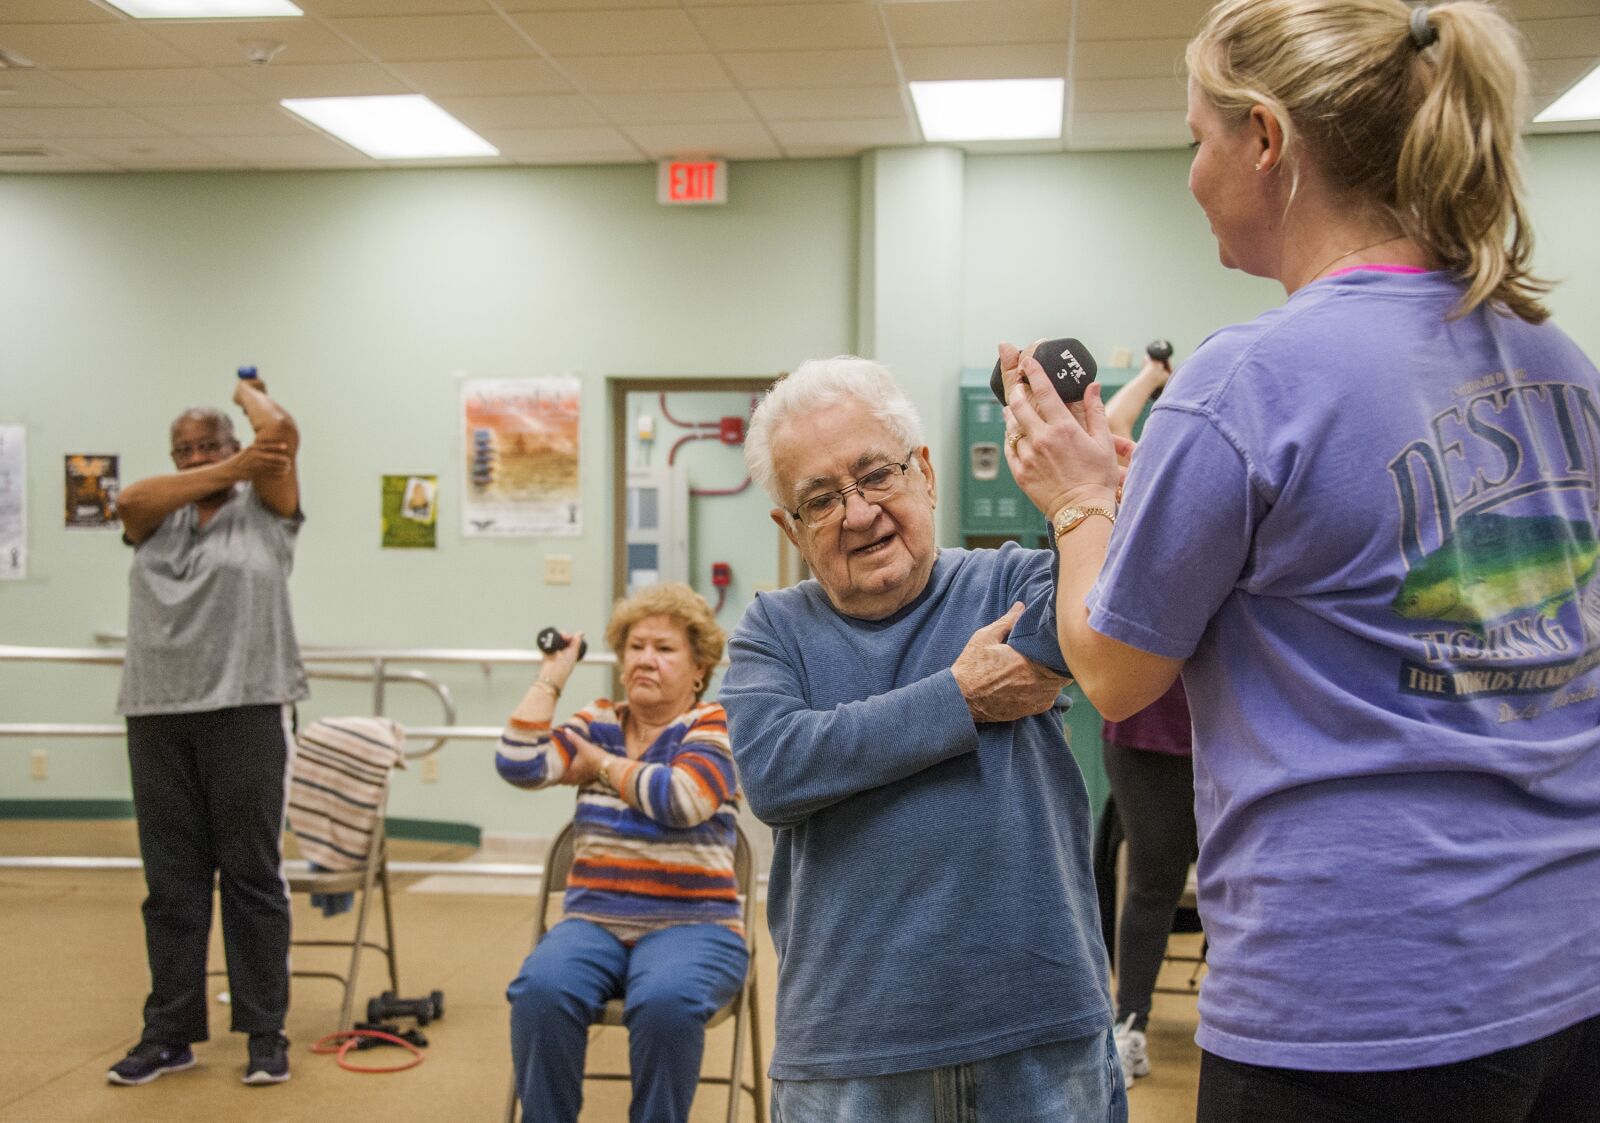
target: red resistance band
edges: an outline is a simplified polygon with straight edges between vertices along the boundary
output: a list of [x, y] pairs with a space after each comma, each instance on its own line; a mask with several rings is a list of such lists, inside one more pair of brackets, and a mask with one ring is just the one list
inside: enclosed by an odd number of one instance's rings
[[[411, 1042], [392, 1034], [374, 1030], [347, 1030], [326, 1035], [312, 1045], [310, 1051], [315, 1054], [335, 1054], [340, 1067], [351, 1072], [371, 1074], [379, 1074], [400, 1072], [420, 1065], [425, 1058], [420, 1049]], [[379, 1040], [403, 1047], [414, 1055], [411, 1059], [400, 1065], [389, 1067], [380, 1067], [356, 1065], [347, 1061], [347, 1055], [362, 1038]]]

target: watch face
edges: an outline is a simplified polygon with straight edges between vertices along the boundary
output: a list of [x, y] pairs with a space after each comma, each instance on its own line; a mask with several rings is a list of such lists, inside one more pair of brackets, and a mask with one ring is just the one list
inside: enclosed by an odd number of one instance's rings
[[1086, 513], [1082, 507], [1073, 506], [1064, 509], [1058, 513], [1055, 523], [1058, 533], [1071, 529], [1086, 517]]

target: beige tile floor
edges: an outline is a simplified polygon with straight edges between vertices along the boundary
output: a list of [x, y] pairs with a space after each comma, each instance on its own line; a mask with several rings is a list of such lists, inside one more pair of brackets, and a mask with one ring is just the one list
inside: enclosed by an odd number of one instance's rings
[[[418, 1068], [390, 1076], [349, 1074], [308, 1047], [337, 1021], [339, 989], [329, 981], [295, 980], [289, 1022], [293, 1079], [282, 1087], [246, 1088], [239, 1083], [244, 1059], [243, 1037], [226, 1033], [228, 1007], [212, 1003], [213, 1039], [197, 1048], [198, 1067], [135, 1089], [109, 1087], [103, 1073], [138, 1036], [140, 1006], [148, 985], [139, 916], [142, 883], [138, 872], [0, 870], [0, 1121], [154, 1123], [305, 1120], [378, 1121], [499, 1119], [504, 1106], [509, 1067], [503, 988], [529, 939], [533, 901], [526, 896], [410, 891], [402, 878], [396, 892], [402, 993], [446, 992], [446, 1017], [428, 1027], [427, 1061]], [[1133, 1123], [1192, 1120], [1198, 1054], [1193, 1044], [1194, 999], [1159, 995], [1150, 1035], [1154, 1070], [1129, 1095]], [[132, 823], [41, 823], [0, 821], [0, 854], [136, 855]], [[620, 1082], [587, 1084], [584, 1123], [620, 1123], [627, 1118], [628, 1087]], [[595, 1066], [626, 1068], [626, 1040], [622, 1030], [595, 1030], [590, 1059]], [[772, 1042], [773, 953], [763, 930], [759, 952], [765, 1042]], [[431, 843], [398, 842], [397, 860], [454, 860], [469, 857], [465, 848]], [[349, 919], [325, 920], [297, 896], [295, 920], [301, 936], [340, 929]], [[722, 1090], [703, 1086], [694, 1106], [696, 1123], [723, 1119]], [[732, 1029], [724, 1025], [707, 1038], [707, 1073], [726, 1066]], [[369, 958], [361, 998], [384, 989], [380, 960]], [[384, 1051], [362, 1054], [376, 1063], [401, 1055]], [[310, 965], [311, 951], [296, 952], [296, 965]], [[756, 1119], [747, 1096], [739, 1118]], [[214, 938], [214, 961], [221, 963], [220, 941]], [[1174, 982], [1188, 970], [1173, 966]]]

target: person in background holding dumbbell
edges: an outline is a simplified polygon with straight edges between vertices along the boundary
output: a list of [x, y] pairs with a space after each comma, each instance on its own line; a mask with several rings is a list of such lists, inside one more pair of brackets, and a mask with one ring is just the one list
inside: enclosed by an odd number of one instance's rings
[[[1103, 723], [1104, 763], [1128, 853], [1126, 893], [1116, 931], [1116, 1044], [1126, 1083], [1150, 1073], [1146, 1032], [1159, 970], [1196, 846], [1190, 716], [1181, 678], [1159, 700], [1122, 721]], [[1147, 346], [1144, 367], [1106, 402], [1107, 425], [1112, 434], [1130, 440], [1146, 405], [1159, 396], [1171, 377], [1172, 344], [1158, 338]]]
[[1172, 345], [1164, 340], [1154, 340], [1146, 348], [1146, 359], [1139, 372], [1119, 389], [1105, 404], [1107, 424], [1116, 435], [1132, 439], [1135, 428], [1145, 407], [1159, 398], [1173, 374], [1171, 363]]
[[187, 409], [170, 426], [171, 454], [176, 471], [134, 482], [118, 498], [125, 542], [134, 547], [126, 653], [118, 709], [125, 717], [133, 796], [148, 894], [143, 911], [152, 990], [145, 1004], [142, 1040], [106, 1074], [111, 1084], [139, 1085], [196, 1064], [191, 1044], [207, 1038], [206, 966], [214, 879], [219, 878], [233, 1030], [250, 1034], [245, 1084], [273, 1084], [289, 1079], [287, 1042], [282, 1033], [289, 997], [290, 908], [280, 852], [286, 778], [292, 747], [293, 704], [309, 693], [294, 632], [287, 584], [302, 518], [295, 462], [300, 437], [293, 418], [268, 395], [252, 368], [242, 368], [232, 396], [251, 424], [256, 439], [242, 449], [226, 414], [211, 408]]
[[500, 776], [519, 787], [535, 789], [561, 783], [576, 787], [575, 855], [561, 919], [535, 947], [508, 988], [515, 1081], [525, 1120], [553, 1123], [576, 1120], [582, 1104], [582, 1076], [588, 1030], [609, 998], [624, 998], [633, 1085], [632, 1119], [664, 1123], [686, 1120], [698, 1082], [706, 1021], [739, 992], [749, 965], [734, 873], [738, 788], [722, 705], [701, 700], [726, 641], [707, 602], [686, 585], [664, 583], [617, 604], [607, 627], [606, 642], [618, 655], [626, 700], [597, 699], [556, 727], [555, 706], [584, 648], [582, 633], [540, 635], [539, 645], [547, 654], [537, 677], [507, 723], [495, 762]]

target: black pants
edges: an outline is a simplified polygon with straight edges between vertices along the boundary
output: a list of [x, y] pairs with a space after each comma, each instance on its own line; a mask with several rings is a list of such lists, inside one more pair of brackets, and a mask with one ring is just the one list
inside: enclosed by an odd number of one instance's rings
[[1197, 1114], [1198, 1123], [1595, 1123], [1600, 1120], [1600, 1017], [1594, 1017], [1536, 1042], [1452, 1064], [1392, 1072], [1332, 1073], [1269, 1068], [1229, 1061], [1207, 1052], [1202, 1057]]
[[219, 882], [233, 1030], [250, 1033], [281, 1031], [288, 1003], [290, 920], [288, 893], [282, 870], [281, 839], [287, 766], [291, 751], [290, 706], [255, 705], [201, 713], [127, 717], [128, 746], [140, 846], [148, 894], [142, 907], [152, 988], [144, 1009], [144, 1039], [178, 1046], [208, 1038], [206, 968], [214, 881]]
[[1144, 1030], [1151, 1009], [1152, 997], [1177, 908], [1197, 846], [1192, 760], [1188, 757], [1105, 744], [1104, 763], [1123, 830], [1128, 857], [1128, 887], [1122, 910], [1116, 950], [1117, 1022], [1133, 1014], [1135, 1028]]

